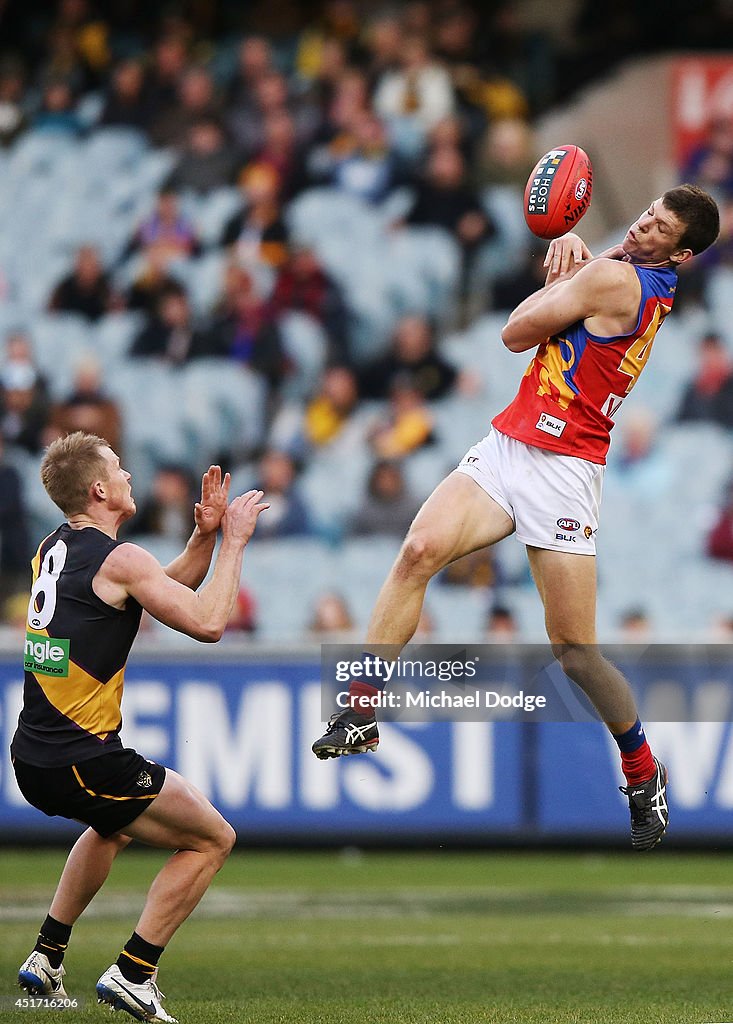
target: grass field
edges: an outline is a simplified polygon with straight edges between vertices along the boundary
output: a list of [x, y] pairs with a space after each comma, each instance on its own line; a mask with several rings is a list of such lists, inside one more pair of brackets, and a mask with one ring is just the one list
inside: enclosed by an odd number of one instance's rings
[[[165, 955], [160, 978], [168, 1010], [184, 1024], [238, 1021], [252, 1024], [366, 1022], [385, 1024], [653, 1024], [692, 1024], [733, 1021], [733, 865], [727, 856], [560, 854], [375, 854], [344, 851], [330, 854], [237, 853], [230, 859], [197, 913], [182, 928]], [[111, 1011], [96, 1004], [93, 985], [131, 931], [148, 883], [163, 857], [129, 850], [118, 858], [108, 885], [76, 927], [66, 961], [68, 994], [87, 999], [83, 1009], [65, 1012], [64, 1020], [107, 1021]], [[1, 1021], [58, 1017], [49, 1011], [12, 1010], [17, 968], [30, 949], [64, 859], [62, 852], [0, 852]], [[132, 1019], [118, 1013], [116, 1024]]]

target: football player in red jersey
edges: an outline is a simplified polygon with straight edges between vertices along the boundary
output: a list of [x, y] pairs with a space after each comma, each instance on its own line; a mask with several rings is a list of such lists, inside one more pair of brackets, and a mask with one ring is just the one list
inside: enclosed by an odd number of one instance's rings
[[[567, 675], [587, 693], [618, 743], [630, 806], [632, 846], [647, 850], [659, 843], [668, 823], [665, 767], [653, 755], [646, 740], [630, 685], [597, 647], [595, 623], [596, 589], [595, 545], [603, 474], [614, 416], [648, 360], [655, 334], [673, 305], [678, 267], [714, 243], [719, 231], [719, 213], [713, 198], [694, 185], [681, 185], [653, 201], [631, 226], [621, 243], [595, 258], [577, 234], [568, 234], [550, 243], [545, 263], [548, 269], [546, 284], [513, 310], [501, 334], [505, 346], [516, 353], [537, 349], [512, 403], [493, 419], [490, 434], [471, 448], [457, 468], [438, 486], [419, 511], [378, 598], [367, 633], [365, 651], [377, 645], [380, 657], [396, 657], [414, 633], [428, 581], [449, 562], [514, 534], [526, 545], [531, 570], [545, 609], [546, 628], [553, 649]], [[326, 733], [312, 745], [320, 759], [375, 749], [379, 740], [373, 700], [379, 691], [371, 683], [355, 682], [350, 687], [351, 707], [331, 717]]]

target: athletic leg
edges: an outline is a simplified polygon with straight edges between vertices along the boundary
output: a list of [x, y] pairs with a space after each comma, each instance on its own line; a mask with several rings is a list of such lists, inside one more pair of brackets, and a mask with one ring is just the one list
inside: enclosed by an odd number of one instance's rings
[[527, 546], [527, 552], [533, 576], [544, 606], [546, 630], [554, 652], [566, 673], [589, 697], [612, 733], [621, 734], [632, 728], [637, 719], [637, 710], [631, 687], [624, 677], [601, 653], [597, 644], [595, 621], [596, 615], [596, 557]]
[[[454, 471], [438, 486], [419, 511], [377, 599], [368, 630], [365, 645], [367, 651], [387, 660], [396, 659], [417, 628], [428, 582], [442, 568], [459, 557], [492, 544], [513, 532], [514, 520], [474, 479], [459, 471]], [[378, 688], [361, 681], [353, 681], [349, 688], [351, 707], [332, 716], [325, 734], [315, 741], [312, 747], [314, 754], [321, 759], [375, 750], [379, 742], [379, 731], [371, 702], [378, 693]]]
[[636, 704], [629, 684], [619, 670], [603, 657], [597, 645], [595, 629], [596, 581], [595, 557], [587, 555], [578, 555], [528, 546], [528, 555], [533, 575], [544, 606], [547, 632], [554, 652], [567, 675], [589, 696], [620, 748], [622, 765], [628, 784], [623, 790], [629, 801], [632, 845], [637, 850], [650, 850], [661, 841], [669, 820], [666, 793], [667, 774], [665, 766], [653, 757], [637, 714]]
[[104, 883], [116, 856], [131, 841], [129, 836], [120, 834], [105, 839], [89, 827], [77, 841], [68, 857], [49, 911], [54, 919], [67, 925], [73, 925]]
[[96, 986], [99, 1001], [126, 1011], [137, 1018], [175, 1023], [162, 1007], [162, 996], [156, 984], [158, 962], [167, 942], [199, 902], [215, 874], [224, 863], [235, 841], [234, 830], [199, 790], [169, 768], [160, 794], [141, 815], [125, 827], [126, 834], [148, 845], [175, 851], [154, 880], [135, 930], [115, 963], [104, 972]]
[[384, 657], [396, 657], [415, 632], [422, 608], [426, 587], [431, 578], [449, 563], [470, 552], [492, 545], [513, 532], [515, 523], [499, 504], [470, 477], [455, 470], [438, 486], [419, 511], [410, 529], [399, 554], [378, 596], [367, 632], [366, 648], [379, 644]]
[[137, 933], [148, 942], [157, 946], [165, 946], [176, 930], [196, 906], [232, 849], [236, 836], [234, 830], [198, 789], [168, 768], [162, 792], [141, 815], [125, 828], [126, 835], [154, 847], [172, 849], [176, 851], [159, 873], [150, 888], [145, 906], [136, 928]]

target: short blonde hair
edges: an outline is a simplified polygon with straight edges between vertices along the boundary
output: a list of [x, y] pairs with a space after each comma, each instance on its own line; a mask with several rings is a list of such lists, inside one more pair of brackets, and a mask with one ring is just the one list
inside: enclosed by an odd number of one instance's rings
[[44, 487], [51, 498], [67, 517], [85, 512], [90, 502], [90, 489], [96, 480], [108, 480], [108, 466], [99, 449], [109, 447], [108, 443], [97, 435], [76, 431], [53, 442], [47, 449], [41, 464], [40, 473]]

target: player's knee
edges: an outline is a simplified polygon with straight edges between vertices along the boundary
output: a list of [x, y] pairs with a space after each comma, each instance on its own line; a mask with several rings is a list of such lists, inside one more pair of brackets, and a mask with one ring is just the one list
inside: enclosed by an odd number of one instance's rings
[[567, 676], [574, 681], [581, 684], [593, 670], [594, 654], [594, 645], [581, 643], [553, 638], [551, 642], [553, 653]]
[[223, 819], [217, 831], [215, 842], [215, 853], [220, 867], [224, 863], [230, 854], [236, 842], [236, 832], [230, 824]]
[[398, 570], [408, 575], [423, 574], [429, 577], [442, 567], [438, 546], [426, 531], [415, 531], [408, 535], [402, 547], [398, 562]]

